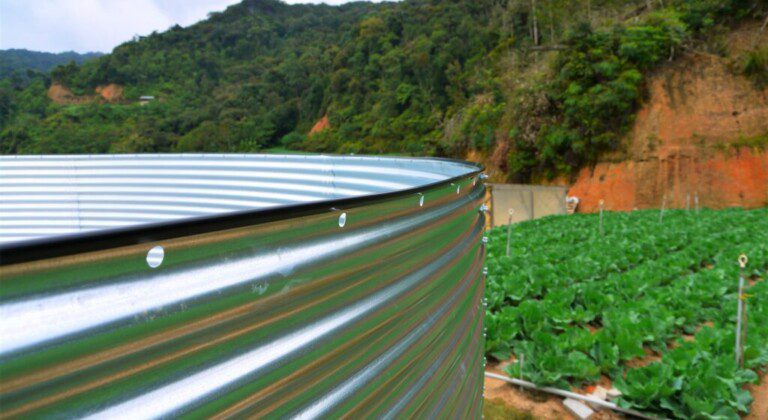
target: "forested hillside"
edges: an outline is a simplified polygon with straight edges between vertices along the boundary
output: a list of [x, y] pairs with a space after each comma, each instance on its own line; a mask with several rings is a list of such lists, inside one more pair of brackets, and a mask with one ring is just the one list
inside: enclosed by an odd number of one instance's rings
[[73, 61], [78, 64], [103, 55], [97, 52], [93, 52], [81, 54], [72, 51], [59, 53], [53, 53], [33, 51], [22, 49], [8, 49], [6, 50], [0, 50], [0, 79], [12, 76], [16, 73], [16, 77], [25, 78], [29, 70], [40, 72], [48, 72], [57, 66], [67, 64]]
[[[644, 96], [646, 78], [655, 68], [695, 48], [727, 56], [717, 37], [745, 21], [763, 22], [768, 6], [761, 0], [407, 0], [397, 3], [353, 3], [338, 7], [319, 5], [287, 5], [275, 0], [247, 0], [188, 28], [177, 27], [123, 44], [109, 54], [81, 65], [62, 65], [46, 76], [22, 82], [0, 81], [0, 153], [81, 153], [190, 151], [251, 152], [274, 148], [343, 153], [395, 153], [421, 155], [464, 156], [469, 149], [495, 155], [515, 181], [568, 173], [617, 148]], [[758, 88], [768, 81], [768, 47], [758, 44], [747, 53], [734, 59], [733, 72], [750, 76]], [[107, 86], [120, 86], [120, 95], [105, 99], [93, 93]], [[327, 115], [330, 128], [308, 135], [313, 124]], [[68, 102], [50, 100], [51, 90], [74, 95]], [[137, 99], [146, 94], [157, 99], [141, 107]]]

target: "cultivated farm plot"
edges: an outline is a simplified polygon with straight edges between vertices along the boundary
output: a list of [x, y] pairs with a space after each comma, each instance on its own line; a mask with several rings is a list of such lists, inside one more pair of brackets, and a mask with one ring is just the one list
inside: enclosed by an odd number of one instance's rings
[[[606, 213], [601, 234], [598, 215], [555, 216], [512, 226], [510, 255], [506, 257], [507, 227], [501, 227], [490, 231], [487, 255], [486, 352], [491, 358], [511, 362], [506, 368], [507, 374], [543, 385], [579, 390], [595, 383], [610, 383], [623, 393], [617, 404], [656, 415], [681, 418], [736, 418], [748, 412], [754, 398], [744, 386], [758, 382], [761, 370], [768, 366], [768, 264], [768, 210], [666, 211], [661, 221], [659, 211], [639, 211], [628, 213]], [[737, 366], [734, 349], [740, 267], [736, 260], [742, 252], [750, 258], [744, 273], [747, 284], [747, 335], [744, 368]], [[524, 355], [522, 373], [519, 360]]]

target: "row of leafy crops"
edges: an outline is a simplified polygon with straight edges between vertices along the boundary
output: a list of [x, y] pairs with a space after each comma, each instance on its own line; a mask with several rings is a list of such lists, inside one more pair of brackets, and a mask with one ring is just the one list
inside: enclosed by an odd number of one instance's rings
[[[577, 388], [609, 378], [622, 395], [620, 405], [675, 418], [738, 418], [739, 413], [747, 413], [753, 398], [743, 385], [758, 382], [758, 370], [768, 364], [768, 281], [764, 281], [768, 267], [768, 209], [752, 210], [729, 209], [718, 211], [666, 211], [662, 222], [658, 211], [637, 211], [629, 213], [606, 213], [601, 234], [598, 215], [555, 216], [512, 226], [510, 256], [506, 256], [507, 227], [490, 231], [487, 252], [486, 352], [492, 359], [513, 361], [505, 368], [512, 377], [522, 377], [541, 385]], [[734, 346], [739, 268], [737, 259], [740, 253], [748, 254], [748, 323], [744, 369], [735, 363]], [[522, 369], [518, 361], [524, 355]]]

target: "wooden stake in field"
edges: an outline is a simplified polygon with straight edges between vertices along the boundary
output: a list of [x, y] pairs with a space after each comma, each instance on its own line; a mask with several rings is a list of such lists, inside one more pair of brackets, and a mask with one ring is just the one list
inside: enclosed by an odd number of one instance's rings
[[599, 232], [601, 236], [604, 235], [603, 217], [604, 207], [604, 201], [602, 198], [599, 202]]
[[748, 260], [747, 256], [743, 254], [739, 256], [738, 261], [740, 268], [737, 308], [737, 320], [735, 344], [735, 359], [740, 368], [744, 368], [744, 348], [746, 340], [746, 295], [744, 292], [745, 284], [744, 273]]
[[510, 256], [510, 250], [511, 232], [512, 218], [514, 213], [514, 209], [510, 207], [509, 212], [508, 224], [507, 233], [506, 254], [506, 256]]

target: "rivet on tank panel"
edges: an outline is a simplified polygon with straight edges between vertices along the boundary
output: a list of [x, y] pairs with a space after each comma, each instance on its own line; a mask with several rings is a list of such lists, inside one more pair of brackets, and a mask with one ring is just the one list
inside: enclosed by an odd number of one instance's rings
[[146, 261], [149, 267], [154, 268], [159, 267], [162, 263], [164, 259], [164, 248], [161, 246], [155, 246], [149, 250], [147, 254]]

